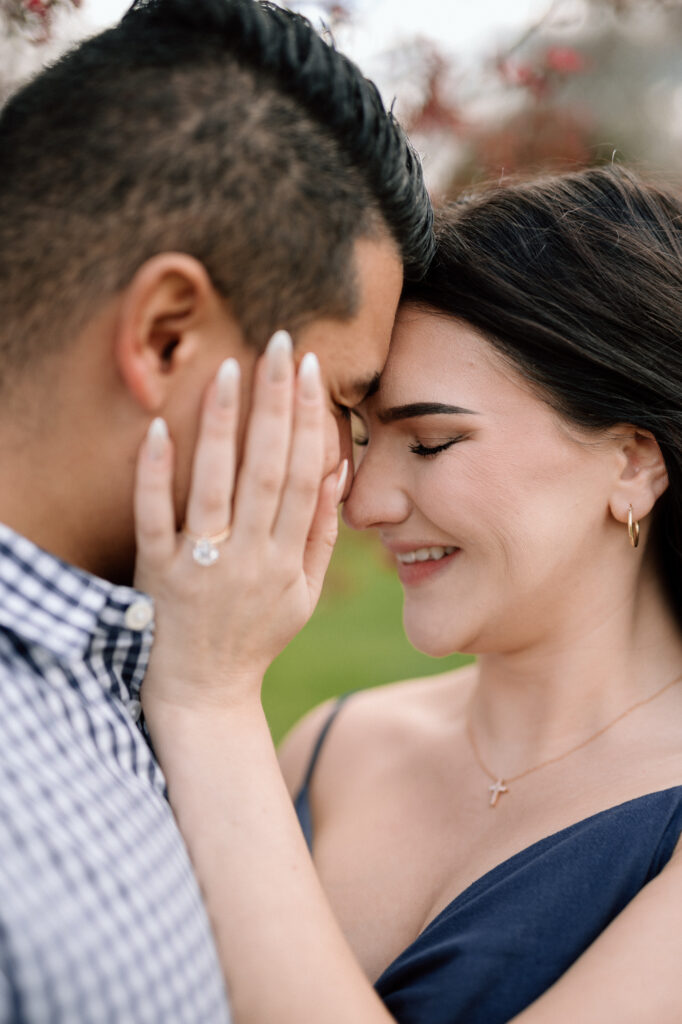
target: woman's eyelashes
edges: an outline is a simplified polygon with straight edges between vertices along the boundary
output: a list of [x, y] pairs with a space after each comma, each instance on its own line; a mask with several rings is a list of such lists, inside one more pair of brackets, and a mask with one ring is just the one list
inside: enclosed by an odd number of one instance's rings
[[436, 445], [426, 445], [418, 441], [413, 442], [408, 445], [410, 451], [416, 455], [423, 458], [432, 458], [465, 439], [467, 435], [460, 435], [453, 438], [449, 438]]

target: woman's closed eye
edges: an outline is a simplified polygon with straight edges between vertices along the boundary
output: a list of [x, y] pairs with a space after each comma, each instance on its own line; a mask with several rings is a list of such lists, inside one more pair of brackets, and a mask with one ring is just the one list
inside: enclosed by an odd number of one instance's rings
[[425, 458], [434, 457], [438, 454], [450, 448], [465, 439], [468, 435], [462, 435], [441, 439], [435, 439], [440, 443], [432, 444], [425, 444], [420, 441], [411, 442], [408, 446], [410, 451], [420, 457]]

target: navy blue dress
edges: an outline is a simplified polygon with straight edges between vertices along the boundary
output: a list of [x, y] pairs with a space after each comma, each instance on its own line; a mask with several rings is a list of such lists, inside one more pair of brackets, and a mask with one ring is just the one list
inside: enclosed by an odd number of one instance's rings
[[[682, 785], [642, 796], [597, 813], [535, 843], [490, 870], [457, 896], [385, 970], [374, 986], [398, 1024], [504, 1024], [533, 1002], [569, 968], [641, 889], [665, 867], [682, 832]], [[330, 725], [340, 706], [338, 702], [319, 737], [302, 788], [296, 799], [296, 809], [309, 846], [312, 850], [312, 825], [308, 795], [314, 767]]]

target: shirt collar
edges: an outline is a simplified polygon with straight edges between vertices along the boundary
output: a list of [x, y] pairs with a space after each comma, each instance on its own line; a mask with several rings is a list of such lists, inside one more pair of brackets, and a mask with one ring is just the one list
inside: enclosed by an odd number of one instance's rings
[[60, 662], [88, 659], [95, 651], [104, 659], [105, 667], [121, 675], [128, 691], [138, 691], [147, 667], [153, 636], [153, 604], [148, 596], [132, 588], [113, 584], [73, 566], [37, 546], [0, 522], [0, 628], [11, 632], [27, 643], [35, 644], [48, 651]]

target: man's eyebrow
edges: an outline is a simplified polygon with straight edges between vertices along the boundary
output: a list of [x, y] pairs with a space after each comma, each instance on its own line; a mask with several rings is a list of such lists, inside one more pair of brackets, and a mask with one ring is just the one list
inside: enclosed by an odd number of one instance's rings
[[358, 405], [378, 392], [380, 381], [380, 373], [376, 372], [370, 377], [356, 380], [351, 383], [346, 390], [350, 406]]
[[390, 407], [377, 413], [377, 417], [381, 423], [385, 424], [405, 419], [434, 415], [449, 414], [457, 414], [478, 415], [478, 413], [465, 408], [441, 403], [427, 402], [416, 402], [398, 406]]

